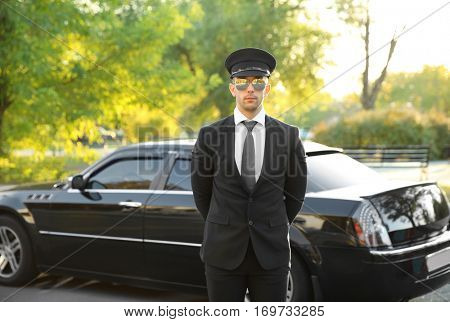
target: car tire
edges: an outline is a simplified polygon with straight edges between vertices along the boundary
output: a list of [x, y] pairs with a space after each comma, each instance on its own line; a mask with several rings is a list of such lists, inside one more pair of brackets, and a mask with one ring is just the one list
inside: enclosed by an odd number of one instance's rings
[[311, 279], [310, 274], [304, 262], [300, 256], [293, 251], [292, 250], [291, 261], [291, 269], [289, 273], [288, 280], [288, 286], [287, 297], [286, 302], [306, 302], [313, 301], [314, 297]]
[[25, 230], [17, 220], [8, 216], [0, 215], [0, 284], [11, 286], [20, 286], [32, 280], [37, 274], [30, 240]]
[[[292, 252], [291, 263], [291, 269], [288, 276], [288, 286], [287, 293], [286, 302], [305, 302], [314, 300], [311, 280], [309, 272], [300, 256]], [[245, 299], [246, 303], [251, 301], [250, 296], [248, 290], [246, 292]]]

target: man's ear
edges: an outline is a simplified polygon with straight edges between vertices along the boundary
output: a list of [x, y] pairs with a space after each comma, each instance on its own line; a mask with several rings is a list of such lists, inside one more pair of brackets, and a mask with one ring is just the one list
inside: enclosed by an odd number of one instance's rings
[[233, 97], [237, 96], [236, 95], [235, 92], [235, 88], [234, 84], [230, 83], [229, 84], [229, 89]]
[[269, 82], [266, 86], [265, 91], [265, 95], [266, 97], [269, 93], [271, 89], [271, 85]]

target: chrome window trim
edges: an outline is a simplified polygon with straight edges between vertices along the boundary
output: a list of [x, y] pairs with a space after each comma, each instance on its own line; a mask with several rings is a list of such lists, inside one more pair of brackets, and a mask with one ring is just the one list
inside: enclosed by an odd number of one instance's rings
[[197, 247], [201, 247], [201, 244], [193, 243], [178, 242], [174, 241], [159, 240], [145, 239], [132, 238], [120, 237], [106, 236], [98, 235], [82, 234], [72, 233], [60, 232], [48, 231], [40, 230], [39, 233], [43, 235], [63, 236], [67, 237], [90, 238], [97, 239], [114, 240], [123, 241], [138, 242], [153, 243], [173, 245], [186, 246]]
[[399, 249], [385, 250], [370, 250], [371, 255], [383, 256], [396, 255], [400, 255], [412, 252], [423, 249], [441, 244], [450, 241], [450, 231], [448, 230], [443, 233], [435, 238], [425, 243]]
[[84, 234], [72, 233], [60, 232], [48, 231], [40, 230], [39, 233], [43, 235], [47, 235], [62, 236], [69, 237], [90, 238], [96, 239], [117, 240], [124, 241], [137, 242], [142, 242], [142, 239], [132, 238], [118, 237], [108, 236], [96, 235]]
[[[141, 193], [150, 194], [148, 193], [157, 194], [162, 194], [183, 195], [193, 195], [192, 191], [170, 190], [161, 190], [139, 189], [84, 189], [83, 192], [90, 193]], [[74, 189], [71, 188], [67, 189], [68, 194], [69, 193], [78, 193], [82, 192], [78, 189]]]
[[167, 244], [172, 245], [190, 246], [193, 247], [201, 247], [201, 244], [195, 243], [178, 242], [172, 241], [158, 240], [144, 239], [144, 242], [149, 243]]

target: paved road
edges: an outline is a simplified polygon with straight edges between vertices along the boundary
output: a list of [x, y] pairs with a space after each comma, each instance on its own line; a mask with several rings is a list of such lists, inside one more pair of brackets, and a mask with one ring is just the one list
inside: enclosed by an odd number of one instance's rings
[[[94, 280], [80, 279], [79, 278], [47, 275], [41, 274], [34, 283], [25, 288], [8, 287], [0, 286], [0, 301], [14, 301], [25, 302], [29, 301], [38, 302], [42, 301], [47, 302], [96, 302], [100, 301], [115, 302], [187, 302], [209, 301], [206, 296], [175, 292], [148, 290], [116, 284], [105, 283]], [[414, 299], [411, 301], [425, 302], [436, 301], [441, 302], [446, 300], [450, 302], [450, 284], [429, 294]]]
[[450, 284], [447, 284], [447, 285], [435, 291], [430, 293], [423, 296], [418, 297], [412, 300], [412, 301], [417, 302], [450, 302]]
[[150, 290], [116, 284], [106, 283], [95, 280], [80, 279], [68, 276], [62, 276], [48, 275], [40, 274], [35, 282], [24, 288], [10, 287], [0, 286], [0, 301], [16, 301], [25, 302], [29, 301], [38, 302], [42, 301], [47, 302], [98, 302], [96, 301], [119, 302], [187, 302], [208, 301], [207, 296], [189, 294], [173, 292]]

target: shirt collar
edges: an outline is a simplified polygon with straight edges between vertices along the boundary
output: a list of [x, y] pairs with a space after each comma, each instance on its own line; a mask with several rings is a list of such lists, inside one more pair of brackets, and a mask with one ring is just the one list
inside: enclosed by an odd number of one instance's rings
[[[240, 111], [237, 106], [236, 106], [234, 110], [234, 118], [235, 126], [244, 120], [248, 120], [248, 118], [240, 112]], [[265, 111], [263, 106], [262, 109], [260, 111], [252, 120], [256, 121], [264, 126], [265, 126]]]

